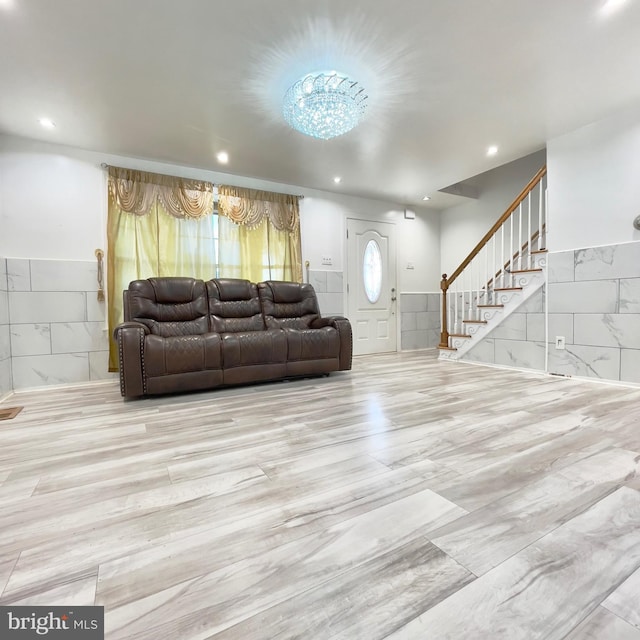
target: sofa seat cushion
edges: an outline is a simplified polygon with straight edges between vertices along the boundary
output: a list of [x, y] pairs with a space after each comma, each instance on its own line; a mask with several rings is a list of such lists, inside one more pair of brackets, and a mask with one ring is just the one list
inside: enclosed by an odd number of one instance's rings
[[331, 358], [338, 358], [340, 350], [340, 337], [336, 329], [332, 327], [324, 327], [319, 329], [284, 329], [287, 339], [289, 361], [312, 360]]
[[200, 335], [193, 335], [166, 337], [151, 335], [145, 336], [144, 367], [147, 375], [154, 376], [220, 369], [222, 368], [221, 340], [219, 335], [214, 333], [207, 333]]
[[287, 355], [287, 341], [283, 330], [264, 330], [262, 331], [252, 331], [221, 334], [222, 342], [222, 356], [225, 369], [242, 366], [285, 363]]

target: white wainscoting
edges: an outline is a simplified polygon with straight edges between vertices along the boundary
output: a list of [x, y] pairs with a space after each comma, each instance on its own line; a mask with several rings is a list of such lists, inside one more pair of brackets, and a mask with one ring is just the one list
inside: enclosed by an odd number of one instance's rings
[[13, 390], [11, 366], [11, 355], [8, 294], [7, 269], [7, 263], [5, 258], [0, 258], [0, 400], [9, 394]]
[[[97, 299], [97, 265], [92, 261], [10, 259], [6, 259], [6, 293], [8, 308], [8, 337], [10, 341], [11, 387], [16, 390], [49, 385], [57, 385], [113, 378], [117, 375], [108, 372], [108, 333], [106, 325], [106, 303]], [[2, 325], [0, 321], [0, 342], [2, 339]]]
[[[548, 296], [549, 318], [549, 372], [567, 375], [589, 377], [622, 382], [640, 383], [640, 241], [621, 244], [553, 253], [549, 255], [549, 285]], [[566, 350], [556, 350], [554, 344], [556, 336], [565, 336]]]
[[400, 293], [401, 346], [401, 350], [411, 350], [438, 347], [440, 336], [440, 302], [441, 294], [433, 292], [417, 293]]

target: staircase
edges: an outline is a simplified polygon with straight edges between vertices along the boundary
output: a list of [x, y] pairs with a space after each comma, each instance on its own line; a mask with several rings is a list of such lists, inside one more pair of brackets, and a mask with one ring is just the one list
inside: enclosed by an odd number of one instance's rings
[[477, 344], [544, 284], [546, 263], [546, 166], [541, 168], [509, 207], [450, 277], [443, 273], [441, 284], [442, 296], [441, 338], [439, 346], [441, 359], [457, 360]]

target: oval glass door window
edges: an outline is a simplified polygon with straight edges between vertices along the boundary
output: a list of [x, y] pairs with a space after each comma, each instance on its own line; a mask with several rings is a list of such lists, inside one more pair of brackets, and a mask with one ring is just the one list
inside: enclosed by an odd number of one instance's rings
[[370, 240], [367, 244], [364, 252], [363, 263], [363, 282], [366, 295], [369, 302], [374, 303], [378, 301], [381, 293], [382, 279], [382, 258], [380, 249], [378, 243], [374, 240]]

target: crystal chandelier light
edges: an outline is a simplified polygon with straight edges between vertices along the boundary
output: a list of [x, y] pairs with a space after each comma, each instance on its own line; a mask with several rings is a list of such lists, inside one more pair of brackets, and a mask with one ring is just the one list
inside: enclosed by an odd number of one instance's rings
[[325, 140], [347, 133], [359, 123], [365, 111], [367, 98], [364, 88], [346, 75], [335, 72], [319, 72], [305, 76], [290, 87], [284, 96], [283, 114], [288, 124], [298, 131], [306, 135]]

